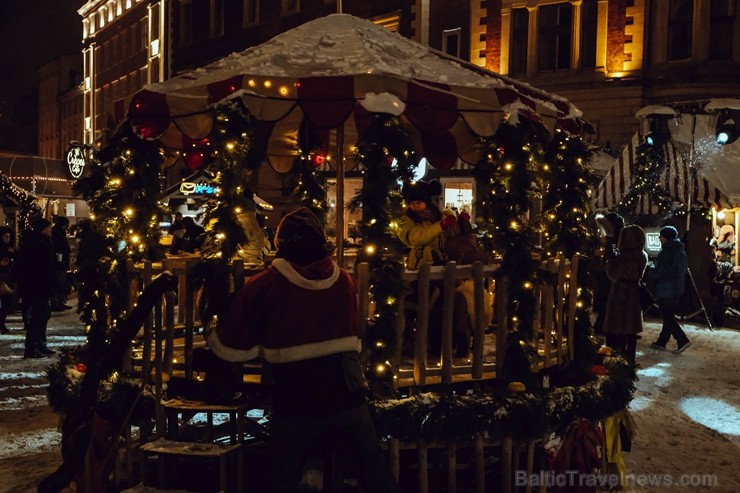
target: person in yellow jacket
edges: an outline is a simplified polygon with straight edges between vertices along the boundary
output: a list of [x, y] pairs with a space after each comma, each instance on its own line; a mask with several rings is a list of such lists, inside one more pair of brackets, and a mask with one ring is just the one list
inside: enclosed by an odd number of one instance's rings
[[426, 264], [437, 265], [444, 263], [443, 244], [443, 231], [455, 224], [457, 220], [453, 211], [441, 211], [437, 205], [432, 201], [432, 197], [440, 195], [442, 187], [440, 182], [433, 180], [428, 182], [422, 181], [413, 182], [403, 187], [403, 195], [408, 205], [406, 210], [400, 219], [397, 231], [397, 235], [403, 244], [410, 248], [407, 260], [407, 268], [416, 269]]

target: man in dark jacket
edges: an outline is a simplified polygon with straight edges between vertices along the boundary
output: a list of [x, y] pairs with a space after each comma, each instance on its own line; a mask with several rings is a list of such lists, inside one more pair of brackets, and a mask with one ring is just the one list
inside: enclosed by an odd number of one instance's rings
[[16, 264], [19, 296], [23, 299], [22, 308], [26, 332], [24, 358], [39, 358], [55, 353], [46, 346], [46, 337], [47, 323], [51, 316], [50, 300], [56, 290], [61, 289], [61, 285], [55, 273], [55, 257], [51, 240], [51, 222], [41, 217], [35, 217], [30, 222], [30, 228], [25, 233], [19, 249]]
[[656, 280], [656, 295], [657, 301], [663, 321], [662, 329], [658, 338], [651, 346], [656, 349], [665, 350], [671, 335], [677, 340], [677, 349], [672, 352], [679, 354], [690, 347], [691, 343], [679, 324], [675, 315], [678, 304], [684, 291], [685, 280], [688, 270], [688, 259], [683, 245], [678, 238], [678, 232], [674, 226], [666, 226], [660, 230], [659, 237], [662, 247], [654, 265], [649, 266], [646, 275]]

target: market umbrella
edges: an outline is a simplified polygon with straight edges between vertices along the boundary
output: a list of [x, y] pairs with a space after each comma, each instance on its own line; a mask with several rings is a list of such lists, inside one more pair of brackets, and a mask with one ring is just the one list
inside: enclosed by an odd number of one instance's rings
[[[578, 135], [589, 126], [581, 117], [581, 112], [565, 99], [453, 58], [390, 31], [367, 20], [344, 14], [332, 14], [301, 25], [266, 42], [164, 82], [149, 85], [133, 96], [129, 104], [118, 103], [116, 118], [127, 116], [139, 136], [160, 140], [164, 146], [180, 149], [196, 149], [210, 133], [213, 125], [213, 106], [238, 97], [259, 123], [256, 131], [271, 166], [279, 173], [290, 170], [298, 150], [298, 130], [306, 121], [324, 132], [322, 147], [335, 150], [338, 185], [342, 180], [345, 156], [351, 156], [356, 138], [366, 128], [373, 113], [396, 114], [414, 142], [417, 152], [438, 169], [451, 169], [459, 159], [471, 163], [477, 163], [479, 138], [493, 135], [503, 119], [530, 118], [552, 129], [557, 125], [572, 135]], [[343, 204], [338, 196], [338, 209]]]

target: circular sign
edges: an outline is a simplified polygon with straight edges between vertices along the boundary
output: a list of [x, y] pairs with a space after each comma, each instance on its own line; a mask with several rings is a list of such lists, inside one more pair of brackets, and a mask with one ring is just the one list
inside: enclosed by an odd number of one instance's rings
[[79, 146], [71, 146], [66, 155], [66, 160], [70, 174], [73, 178], [77, 179], [82, 176], [86, 162], [84, 148]]

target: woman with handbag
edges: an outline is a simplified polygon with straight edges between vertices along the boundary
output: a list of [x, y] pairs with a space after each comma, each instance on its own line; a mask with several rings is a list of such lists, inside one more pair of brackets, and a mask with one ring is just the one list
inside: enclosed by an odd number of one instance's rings
[[606, 273], [611, 282], [611, 287], [607, 302], [603, 331], [606, 335], [606, 344], [619, 352], [631, 363], [635, 362], [637, 334], [643, 331], [643, 314], [640, 298], [640, 284], [649, 259], [644, 251], [645, 235], [643, 229], [636, 225], [630, 225], [623, 228], [620, 232], [618, 242], [613, 257], [606, 262]]

